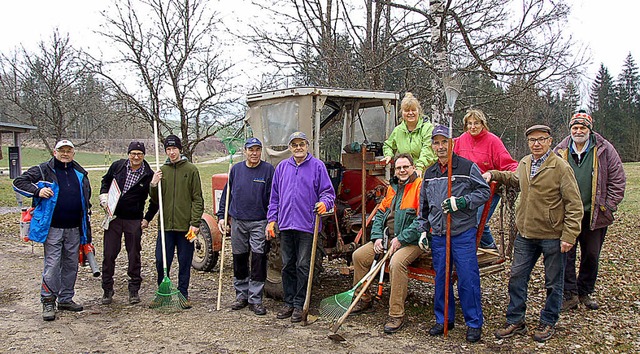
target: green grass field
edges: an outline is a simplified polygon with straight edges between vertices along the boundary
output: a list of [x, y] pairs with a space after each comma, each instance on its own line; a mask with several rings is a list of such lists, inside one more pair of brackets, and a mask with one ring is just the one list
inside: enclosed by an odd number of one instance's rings
[[[97, 167], [104, 167], [104, 170], [89, 170], [89, 177], [92, 188], [92, 205], [98, 205], [98, 197], [101, 180], [111, 162], [121, 158], [125, 158], [125, 155], [120, 156], [112, 155], [109, 157], [102, 154], [82, 152], [77, 152], [74, 159], [79, 162], [84, 168]], [[12, 188], [12, 180], [9, 179], [8, 164], [8, 155], [7, 148], [3, 146], [3, 155], [4, 159], [0, 161], [0, 168], [3, 172], [0, 176], [0, 207], [12, 207], [17, 206], [16, 196]], [[203, 195], [205, 202], [205, 210], [211, 212], [212, 208], [211, 175], [218, 173], [226, 173], [228, 168], [228, 163], [221, 163], [219, 164], [198, 164], [202, 182]], [[40, 163], [49, 159], [50, 155], [44, 150], [40, 149], [24, 148], [22, 151], [22, 164], [23, 170]], [[150, 155], [145, 158], [155, 170], [155, 157]], [[23, 202], [25, 206], [30, 204], [30, 199], [25, 198]]]

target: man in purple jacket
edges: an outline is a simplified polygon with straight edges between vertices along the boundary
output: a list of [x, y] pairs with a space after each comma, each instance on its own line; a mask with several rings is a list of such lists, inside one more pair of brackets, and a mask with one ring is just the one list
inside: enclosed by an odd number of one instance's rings
[[295, 132], [289, 136], [289, 149], [293, 156], [281, 162], [276, 168], [273, 177], [270, 199], [267, 216], [268, 223], [266, 229], [267, 239], [275, 238], [277, 228], [280, 232], [280, 247], [283, 265], [282, 272], [282, 279], [284, 295], [284, 305], [277, 315], [278, 319], [291, 318], [291, 322], [302, 322], [302, 309], [305, 300], [307, 283], [310, 270], [310, 263], [315, 217], [314, 213], [321, 214], [334, 207], [335, 192], [324, 163], [309, 153], [309, 140], [303, 132]]
[[[599, 309], [599, 304], [589, 296], [594, 292], [598, 270], [600, 253], [608, 226], [612, 224], [614, 219], [613, 215], [624, 196], [626, 179], [621, 160], [615, 148], [599, 134], [593, 131], [593, 119], [585, 111], [581, 110], [570, 119], [570, 135], [558, 144], [553, 151], [568, 161], [574, 172], [579, 188], [584, 209], [581, 231], [573, 248], [567, 253], [565, 270], [563, 311], [577, 308], [579, 303], [592, 310]], [[576, 279], [576, 248], [579, 243], [581, 250], [581, 256], [579, 273]]]

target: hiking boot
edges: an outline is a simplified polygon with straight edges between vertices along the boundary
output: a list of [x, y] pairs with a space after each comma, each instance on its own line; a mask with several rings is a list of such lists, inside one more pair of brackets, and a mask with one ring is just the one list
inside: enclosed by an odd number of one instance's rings
[[555, 332], [555, 327], [551, 325], [540, 323], [537, 328], [534, 334], [534, 340], [538, 342], [544, 342], [551, 338]]
[[42, 316], [44, 321], [51, 321], [55, 320], [56, 306], [55, 297], [42, 297], [41, 300], [43, 307]]
[[[429, 335], [434, 336], [436, 336], [443, 335], [444, 331], [444, 325], [440, 323], [436, 323], [429, 331]], [[455, 325], [454, 322], [449, 322], [448, 326], [448, 330], [449, 330], [453, 329]]]
[[524, 321], [517, 323], [509, 324], [511, 323], [506, 323], [503, 328], [496, 330], [495, 335], [496, 339], [502, 339], [509, 338], [516, 334], [523, 335], [527, 333], [526, 323]]
[[249, 304], [249, 309], [254, 312], [254, 314], [258, 315], [259, 316], [265, 315], [267, 313], [266, 309], [262, 303], [257, 303], [259, 304]]
[[232, 304], [231, 306], [232, 310], [238, 310], [242, 309], [248, 305], [248, 301], [245, 299], [240, 299], [242, 300], [236, 299]]
[[481, 338], [482, 332], [482, 328], [473, 328], [469, 327], [467, 328], [466, 337], [466, 341], [470, 343], [474, 343], [478, 342]]
[[372, 309], [373, 304], [372, 301], [366, 301], [362, 299], [360, 299], [356, 305], [352, 308], [351, 314], [364, 312], [365, 310]]
[[599, 304], [594, 300], [588, 294], [586, 295], [579, 296], [579, 302], [582, 303], [586, 307], [591, 310], [595, 310], [599, 309]]
[[302, 309], [296, 308], [294, 308], [290, 319], [292, 323], [297, 323], [302, 321], [303, 320], [302, 313]]
[[112, 303], [112, 298], [114, 294], [114, 291], [112, 290], [104, 290], [103, 297], [102, 296], [101, 302], [103, 305], [107, 305]]
[[136, 304], [141, 302], [141, 300], [140, 298], [137, 290], [132, 290], [130, 291], [129, 292], [129, 296], [128, 301], [129, 299], [129, 304]]
[[180, 301], [180, 305], [181, 309], [191, 309], [192, 307], [192, 306], [191, 302], [187, 299], [183, 301]]
[[384, 332], [384, 333], [391, 334], [396, 332], [402, 328], [404, 324], [404, 317], [395, 317], [389, 316], [386, 323], [383, 328]]
[[68, 311], [77, 312], [83, 311], [83, 306], [74, 302], [75, 301], [71, 300], [67, 302], [58, 302], [58, 309], [60, 310], [64, 310]]
[[293, 313], [294, 309], [293, 307], [286, 305], [285, 304], [277, 314], [276, 317], [278, 319], [285, 319], [291, 317]]
[[561, 312], [564, 312], [578, 308], [579, 300], [577, 295], [576, 294], [572, 294], [568, 297], [563, 298], [563, 302], [561, 310]]

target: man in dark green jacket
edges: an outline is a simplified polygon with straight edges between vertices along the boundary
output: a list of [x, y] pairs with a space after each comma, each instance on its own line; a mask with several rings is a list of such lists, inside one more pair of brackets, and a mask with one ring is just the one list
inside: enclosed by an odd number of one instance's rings
[[[195, 165], [189, 162], [180, 152], [182, 148], [180, 139], [174, 135], [168, 135], [164, 142], [165, 151], [168, 157], [164, 165], [155, 173], [150, 186], [150, 195], [153, 202], [159, 204], [158, 193], [158, 184], [162, 179], [162, 200], [165, 242], [167, 261], [167, 271], [170, 270], [175, 248], [177, 249], [179, 267], [178, 278], [178, 289], [187, 300], [191, 265], [194, 249], [194, 245], [185, 237], [189, 231], [198, 232], [204, 208], [199, 172]], [[162, 245], [159, 233], [156, 248], [156, 266], [158, 274], [158, 285], [163, 281]], [[187, 301], [183, 308], [191, 308], [190, 303]]]

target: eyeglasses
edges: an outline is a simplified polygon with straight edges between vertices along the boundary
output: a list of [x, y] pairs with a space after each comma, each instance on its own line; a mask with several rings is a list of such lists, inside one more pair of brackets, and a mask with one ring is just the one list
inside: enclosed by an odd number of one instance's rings
[[65, 150], [59, 149], [56, 151], [60, 154], [69, 155], [74, 153], [73, 149]]
[[527, 140], [529, 144], [534, 145], [537, 143], [543, 144], [545, 142], [550, 138], [552, 137], [548, 136], [546, 137], [542, 137], [535, 139], [537, 138], [528, 138]]
[[129, 155], [133, 157], [143, 157], [144, 155], [144, 153], [138, 153], [130, 152]]
[[396, 165], [395, 170], [398, 171], [405, 169], [403, 170], [409, 170], [407, 169], [414, 167], [411, 165], [407, 165], [405, 166], [397, 166]]
[[467, 122], [466, 126], [482, 126], [483, 123], [480, 121], [476, 121], [472, 122]]
[[303, 142], [299, 143], [292, 143], [291, 142], [290, 147], [294, 148], [294, 149], [299, 147], [302, 148], [306, 146], [306, 142]]

